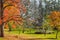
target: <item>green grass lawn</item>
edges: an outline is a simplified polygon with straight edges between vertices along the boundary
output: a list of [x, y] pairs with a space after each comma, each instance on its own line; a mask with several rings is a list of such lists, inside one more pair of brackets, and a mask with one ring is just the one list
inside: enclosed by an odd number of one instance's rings
[[[31, 31], [31, 35], [30, 33], [29, 35], [30, 32], [26, 32], [25, 30], [25, 33], [22, 33], [22, 31], [18, 32], [20, 31], [14, 31], [8, 32], [10, 31], [4, 31], [4, 33], [15, 35], [19, 36], [23, 36], [27, 38], [56, 38], [56, 30], [55, 33], [51, 34], [32, 34], [34, 31]], [[58, 39], [53, 39], [56, 40], [60, 40], [60, 31], [58, 34]], [[1, 40], [3, 39], [1, 38], [0, 38]]]
[[2, 40], [4, 39], [0, 37], [0, 40]]
[[[23, 35], [27, 37], [31, 37], [38, 38], [56, 38], [56, 32], [52, 34], [32, 34], [33, 32], [30, 34], [29, 32], [25, 33], [27, 32], [24, 33], [20, 32], [19, 34], [19, 31], [13, 31], [9, 32], [5, 31], [5, 33], [16, 35]], [[58, 34], [59, 38], [60, 36], [60, 31]]]

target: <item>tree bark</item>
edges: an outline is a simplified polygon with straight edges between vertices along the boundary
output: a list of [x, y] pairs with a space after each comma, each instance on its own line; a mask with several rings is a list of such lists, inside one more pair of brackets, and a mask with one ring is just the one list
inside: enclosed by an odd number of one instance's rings
[[4, 24], [0, 25], [0, 37], [4, 37], [3, 29], [3, 25]]
[[2, 24], [0, 24], [0, 37], [4, 37], [3, 28], [4, 23], [3, 22], [3, 17], [2, 19], [3, 15], [3, 0], [0, 0], [0, 16], [1, 20], [0, 21], [2, 20]]

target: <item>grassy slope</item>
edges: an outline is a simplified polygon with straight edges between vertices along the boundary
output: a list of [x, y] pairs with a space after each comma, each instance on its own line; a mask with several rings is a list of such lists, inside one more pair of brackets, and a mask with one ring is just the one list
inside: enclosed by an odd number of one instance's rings
[[[28, 38], [28, 37], [39, 38], [56, 38], [56, 33], [52, 34], [45, 34], [47, 35], [43, 34], [31, 34], [21, 33], [19, 34], [19, 31], [10, 31], [12, 32], [7, 32], [5, 33], [16, 35], [17, 34], [18, 35], [24, 36]], [[60, 36], [60, 31], [58, 34], [58, 39]]]
[[[19, 31], [10, 31], [12, 32], [5, 31], [6, 34], [16, 35], [19, 36], [19, 35], [26, 38], [56, 38], [56, 33], [52, 34], [45, 34], [47, 35], [41, 34], [26, 34], [26, 32], [24, 33], [20, 32], [19, 34]], [[60, 31], [58, 34], [58, 39], [53, 39], [56, 40], [60, 40]], [[3, 38], [0, 38], [0, 40], [3, 40]]]
[[2, 40], [4, 39], [0, 37], [0, 40]]

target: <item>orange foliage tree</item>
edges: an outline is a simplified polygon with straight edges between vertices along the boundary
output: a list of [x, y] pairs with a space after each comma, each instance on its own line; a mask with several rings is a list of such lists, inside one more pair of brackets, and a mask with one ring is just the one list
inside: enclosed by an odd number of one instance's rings
[[5, 3], [3, 7], [4, 7], [4, 21], [5, 23], [8, 19], [11, 20], [19, 21], [20, 19], [20, 22], [22, 18], [20, 14], [21, 14], [22, 10], [25, 14], [26, 12], [26, 8], [25, 7], [21, 2], [21, 0], [5, 0]]
[[51, 13], [49, 17], [51, 20], [50, 25], [53, 26], [53, 27], [58, 29], [59, 27], [60, 29], [60, 12], [58, 11], [55, 11], [51, 12]]
[[[21, 23], [23, 19], [21, 16], [21, 12], [22, 12], [26, 13], [26, 9], [23, 3], [21, 1], [23, 0], [4, 0], [3, 3], [3, 16], [0, 17], [0, 24], [1, 26], [3, 22], [3, 24], [8, 22], [12, 20], [19, 24], [21, 24]], [[4, 19], [1, 19], [2, 18]]]

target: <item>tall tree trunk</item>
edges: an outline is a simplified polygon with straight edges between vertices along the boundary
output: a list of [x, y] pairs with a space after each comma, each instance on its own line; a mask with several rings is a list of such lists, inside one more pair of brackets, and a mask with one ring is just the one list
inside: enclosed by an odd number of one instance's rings
[[0, 25], [0, 37], [4, 37], [3, 29], [3, 25], [4, 24]]
[[1, 18], [1, 19], [0, 22], [2, 20], [2, 24], [0, 26], [0, 37], [3, 37], [4, 36], [3, 29], [3, 23], [4, 25], [3, 20], [3, 18], [2, 18], [1, 17], [4, 17], [3, 16], [3, 0], [0, 0], [0, 18]]

